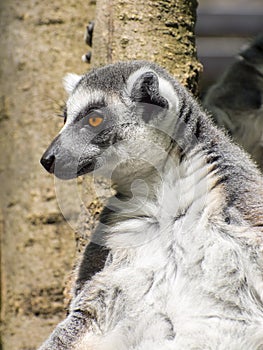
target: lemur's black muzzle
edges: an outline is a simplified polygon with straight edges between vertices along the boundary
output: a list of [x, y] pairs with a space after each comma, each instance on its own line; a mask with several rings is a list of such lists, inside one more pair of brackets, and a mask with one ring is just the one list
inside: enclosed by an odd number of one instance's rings
[[43, 155], [40, 161], [40, 162], [45, 169], [50, 173], [54, 173], [56, 157], [56, 152], [58, 147], [57, 143], [58, 145], [59, 139], [58, 141], [59, 136], [59, 134], [52, 142]]
[[[40, 161], [42, 165], [49, 173], [53, 174], [57, 177], [64, 180], [76, 178], [76, 177], [87, 173], [93, 171], [95, 167], [95, 163], [93, 159], [85, 156], [86, 147], [84, 142], [78, 143], [79, 139], [76, 139], [74, 143], [72, 141], [70, 135], [64, 135], [64, 139], [60, 133], [53, 141], [47, 149], [43, 155]], [[67, 142], [65, 140], [66, 138]]]

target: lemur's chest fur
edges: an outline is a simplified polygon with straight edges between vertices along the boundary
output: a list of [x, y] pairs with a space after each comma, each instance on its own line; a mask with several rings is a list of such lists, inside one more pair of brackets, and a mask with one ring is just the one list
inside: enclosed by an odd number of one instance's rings
[[[255, 305], [255, 299], [260, 297], [260, 272], [253, 260], [253, 246], [244, 246], [239, 243], [239, 238], [246, 236], [246, 227], [241, 229], [226, 217], [224, 211], [225, 194], [224, 189], [218, 182], [217, 170], [207, 164], [205, 155], [198, 152], [194, 152], [177, 167], [177, 174], [168, 164], [164, 167], [160, 182], [156, 186], [156, 193], [150, 200], [139, 194], [133, 203], [133, 214], [126, 219], [129, 203], [124, 204], [113, 200], [119, 221], [112, 226], [102, 228], [106, 246], [111, 249], [111, 254], [104, 269], [94, 277], [82, 292], [89, 297], [88, 308], [96, 308], [95, 334], [84, 336], [82, 343], [77, 349], [89, 349], [89, 345], [96, 343], [96, 349], [193, 349], [227, 349], [231, 341], [233, 348], [246, 350], [256, 342], [259, 336], [254, 336], [262, 326], [262, 301]], [[236, 346], [231, 338], [235, 333]], [[74, 303], [78, 304], [81, 298], [81, 294]], [[226, 335], [223, 341], [222, 332]]]

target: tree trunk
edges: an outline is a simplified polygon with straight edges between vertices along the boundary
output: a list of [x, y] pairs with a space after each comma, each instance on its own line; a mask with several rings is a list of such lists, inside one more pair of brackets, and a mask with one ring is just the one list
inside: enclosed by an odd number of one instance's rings
[[196, 14], [197, 0], [179, 0], [151, 0], [147, 1], [143, 0], [97, 0], [97, 9], [93, 42], [92, 64], [95, 66], [111, 63], [121, 60], [132, 60], [136, 59], [149, 60], [159, 64], [164, 67], [172, 74], [177, 77], [180, 81], [195, 93], [197, 89], [197, 81], [201, 66], [197, 60], [195, 42], [194, 29], [196, 18]]
[[94, 4], [77, 0], [64, 0], [42, 1], [26, 0], [19, 2], [12, 0], [0, 1], [0, 24], [1, 28], [0, 47], [1, 76], [0, 89], [0, 138], [1, 152], [0, 183], [1, 181], [0, 204], [1, 261], [1, 316], [2, 350], [34, 350], [47, 337], [58, 322], [65, 317], [64, 286], [72, 267], [75, 250], [74, 233], [63, 217], [57, 204], [53, 176], [46, 173], [39, 163], [39, 159], [48, 145], [63, 125], [63, 119], [55, 118], [56, 113], [60, 113], [66, 97], [62, 85], [62, 77], [71, 70], [81, 74], [87, 67], [81, 63], [81, 57], [84, 52], [83, 34], [87, 21], [94, 18]]

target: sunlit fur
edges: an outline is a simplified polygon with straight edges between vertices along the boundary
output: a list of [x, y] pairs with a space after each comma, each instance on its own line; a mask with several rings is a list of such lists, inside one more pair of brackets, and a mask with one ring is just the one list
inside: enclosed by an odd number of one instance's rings
[[[247, 155], [218, 130], [187, 90], [161, 68], [151, 63], [140, 61], [114, 64], [91, 72], [77, 83], [67, 104], [69, 116], [65, 128], [59, 135], [66, 138], [73, 122], [83, 105], [101, 97], [108, 101], [109, 109], [115, 112], [116, 133], [120, 141], [111, 145], [98, 156], [105, 158], [108, 168], [118, 163], [112, 178], [118, 195], [109, 199], [108, 207], [103, 212], [101, 222], [94, 233], [93, 242], [99, 243], [110, 251], [103, 268], [85, 281], [84, 271], [87, 257], [84, 255], [75, 287], [75, 292], [67, 318], [58, 326], [40, 349], [111, 350], [263, 350], [263, 326], [262, 229], [263, 225], [262, 176]], [[145, 72], [155, 72], [159, 83], [159, 93], [168, 101], [169, 107], [146, 123], [142, 121], [143, 106], [137, 109], [136, 104], [130, 97], [134, 86]], [[85, 156], [88, 160], [94, 146], [86, 150]], [[63, 155], [64, 150], [62, 145], [57, 151]]]

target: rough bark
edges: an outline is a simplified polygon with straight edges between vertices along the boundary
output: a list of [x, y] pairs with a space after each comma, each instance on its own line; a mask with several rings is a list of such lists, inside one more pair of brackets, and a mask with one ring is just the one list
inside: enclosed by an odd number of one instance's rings
[[94, 4], [77, 0], [62, 0], [44, 1], [27, 0], [21, 1], [7, 0], [0, 2], [0, 24], [1, 28], [0, 47], [1, 76], [0, 89], [0, 143], [1, 147], [0, 160], [1, 204], [0, 216], [1, 250], [1, 313], [2, 349], [7, 350], [34, 350], [48, 335], [54, 327], [66, 315], [63, 291], [66, 279], [72, 267], [75, 250], [74, 233], [63, 217], [57, 204], [53, 176], [46, 173], [39, 163], [41, 155], [63, 124], [63, 120], [55, 116], [60, 113], [66, 97], [62, 85], [62, 77], [70, 71], [81, 73], [87, 69], [86, 65], [81, 63], [81, 56], [84, 52], [83, 34], [87, 21], [94, 19]]
[[197, 61], [194, 32], [197, 2], [196, 0], [162, 0], [158, 1], [154, 0], [147, 1], [143, 0], [97, 0], [97, 9], [93, 43], [92, 64], [96, 66], [121, 60], [146, 59], [157, 63], [166, 68], [184, 84], [188, 86], [193, 92], [196, 92], [198, 76], [201, 68], [200, 63]]

